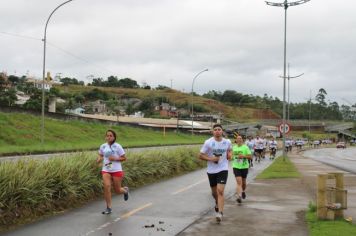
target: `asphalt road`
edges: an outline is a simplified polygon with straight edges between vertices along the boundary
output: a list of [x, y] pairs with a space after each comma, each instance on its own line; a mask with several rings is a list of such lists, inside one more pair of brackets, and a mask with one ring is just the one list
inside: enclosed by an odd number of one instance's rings
[[[209, 211], [213, 211], [214, 201], [211, 195], [205, 168], [191, 173], [167, 180], [163, 181], [131, 191], [130, 199], [125, 203], [122, 196], [117, 196], [113, 197], [113, 213], [110, 215], [102, 215], [101, 212], [105, 206], [104, 200], [95, 201], [81, 208], [75, 209], [53, 217], [31, 224], [22, 227], [16, 230], [2, 234], [5, 236], [19, 236], [38, 235], [61, 236], [88, 235], [93, 236], [114, 235], [133, 235], [137, 236], [146, 235], [175, 235], [182, 231]], [[249, 182], [254, 179], [256, 175], [269, 165], [271, 161], [267, 159], [251, 168], [248, 177]], [[226, 187], [226, 198], [233, 196], [235, 192], [235, 180], [232, 172], [230, 169], [228, 180]]]
[[315, 160], [338, 168], [356, 174], [356, 147], [349, 148], [349, 147], [345, 149], [327, 148], [321, 149], [314, 149], [306, 151], [302, 154], [306, 157], [311, 158]]

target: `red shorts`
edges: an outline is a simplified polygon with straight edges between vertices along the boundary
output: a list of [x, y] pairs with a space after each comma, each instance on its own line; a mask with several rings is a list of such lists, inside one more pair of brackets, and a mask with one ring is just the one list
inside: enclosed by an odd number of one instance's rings
[[120, 178], [124, 177], [124, 171], [111, 172], [101, 171], [102, 175], [106, 173], [109, 174], [113, 177], [122, 177]]

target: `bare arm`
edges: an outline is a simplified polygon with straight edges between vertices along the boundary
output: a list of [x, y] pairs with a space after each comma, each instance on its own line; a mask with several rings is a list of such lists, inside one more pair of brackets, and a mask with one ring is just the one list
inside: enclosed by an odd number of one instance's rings
[[231, 160], [232, 158], [232, 150], [230, 149], [228, 150], [227, 151], [227, 160]]
[[110, 156], [109, 159], [111, 161], [118, 161], [123, 162], [121, 161], [126, 161], [126, 157], [124, 153], [122, 156], [118, 157]]
[[199, 155], [199, 159], [207, 161], [212, 161], [214, 162], [219, 161], [220, 158], [215, 156], [211, 157], [210, 158], [207, 154], [203, 153], [200, 153]]
[[99, 154], [96, 161], [98, 162], [96, 163], [100, 163], [103, 159], [103, 155]]

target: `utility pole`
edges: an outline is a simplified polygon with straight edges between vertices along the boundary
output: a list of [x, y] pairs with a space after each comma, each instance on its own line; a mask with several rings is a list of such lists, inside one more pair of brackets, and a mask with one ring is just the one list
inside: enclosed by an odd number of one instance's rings
[[[289, 6], [296, 6], [307, 2], [311, 0], [300, 0], [293, 2], [289, 2], [286, 0], [282, 3], [275, 3], [266, 1], [266, 5], [272, 6], [283, 7], [285, 11], [284, 18], [284, 57], [283, 76], [283, 123], [283, 127], [287, 126], [286, 125], [286, 103], [285, 99], [286, 81], [286, 41], [287, 21], [287, 10]], [[285, 128], [283, 128], [283, 133], [282, 131], [283, 139], [283, 157], [286, 157], [285, 142]]]

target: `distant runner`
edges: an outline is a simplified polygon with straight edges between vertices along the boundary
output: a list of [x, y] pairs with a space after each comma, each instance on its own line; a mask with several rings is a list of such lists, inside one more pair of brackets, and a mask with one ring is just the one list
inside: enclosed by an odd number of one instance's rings
[[261, 162], [260, 161], [262, 157], [264, 146], [264, 140], [262, 139], [257, 135], [254, 141], [255, 144], [254, 151], [256, 157], [255, 161]]
[[238, 203], [242, 203], [242, 199], [246, 199], [246, 179], [248, 174], [249, 164], [248, 159], [249, 161], [252, 157], [251, 152], [248, 146], [243, 143], [243, 140], [241, 136], [237, 136], [235, 143], [232, 148], [232, 154], [233, 158], [232, 165], [237, 184], [237, 201]]
[[129, 187], [121, 187], [122, 180], [124, 176], [124, 171], [123, 173], [121, 162], [126, 160], [125, 153], [121, 145], [115, 142], [116, 140], [116, 133], [112, 130], [107, 130], [105, 140], [106, 138], [107, 143], [101, 145], [99, 151], [99, 155], [97, 159], [97, 163], [102, 162], [102, 173], [104, 192], [104, 198], [106, 202], [106, 209], [101, 214], [111, 214], [112, 210], [112, 203], [111, 188], [113, 184], [116, 193], [120, 194], [124, 194], [124, 200], [127, 201], [129, 196]]
[[270, 160], [273, 160], [275, 158], [277, 149], [277, 142], [274, 138], [274, 137], [271, 138], [273, 139], [269, 141], [270, 156]]
[[199, 158], [207, 161], [207, 174], [209, 179], [209, 183], [211, 188], [212, 194], [215, 200], [216, 219], [218, 223], [222, 221], [224, 205], [224, 191], [228, 176], [228, 162], [231, 158], [231, 141], [222, 137], [223, 131], [221, 124], [215, 124], [213, 127], [213, 137], [206, 140], [202, 147], [200, 151]]
[[253, 156], [255, 155], [254, 152], [254, 148], [255, 144], [254, 141], [250, 135], [248, 138], [249, 139], [245, 141], [245, 143], [249, 148], [251, 152], [252, 157], [250, 157], [252, 158], [248, 160], [249, 162], [249, 167], [253, 167]]

